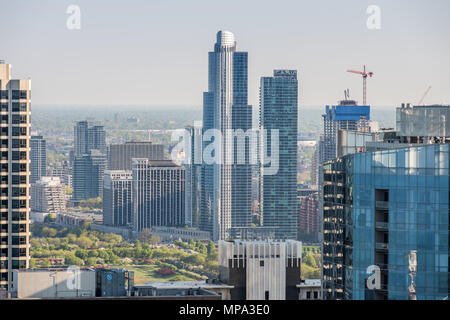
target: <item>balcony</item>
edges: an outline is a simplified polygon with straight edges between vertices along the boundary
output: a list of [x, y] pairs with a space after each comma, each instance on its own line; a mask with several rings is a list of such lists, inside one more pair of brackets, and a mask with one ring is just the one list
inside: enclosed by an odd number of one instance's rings
[[375, 247], [377, 251], [378, 250], [383, 251], [387, 251], [388, 249], [388, 243], [381, 243], [377, 242]]
[[388, 222], [378, 221], [376, 221], [375, 224], [376, 229], [386, 231], [388, 230]]
[[387, 201], [375, 201], [375, 209], [386, 210], [389, 208], [389, 202]]

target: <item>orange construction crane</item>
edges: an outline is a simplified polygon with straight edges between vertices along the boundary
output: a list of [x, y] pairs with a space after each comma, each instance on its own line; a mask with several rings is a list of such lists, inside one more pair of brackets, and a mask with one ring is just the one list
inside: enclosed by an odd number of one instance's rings
[[366, 67], [365, 64], [363, 67], [363, 71], [347, 70], [347, 72], [358, 74], [362, 75], [363, 81], [363, 105], [366, 105], [366, 82], [367, 76], [372, 77], [374, 73], [372, 72], [366, 72]]

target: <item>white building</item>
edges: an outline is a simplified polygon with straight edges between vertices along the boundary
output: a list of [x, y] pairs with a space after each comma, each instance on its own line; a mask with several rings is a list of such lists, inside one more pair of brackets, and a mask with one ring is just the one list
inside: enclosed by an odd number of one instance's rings
[[35, 183], [31, 185], [31, 210], [37, 212], [47, 212], [58, 213], [66, 211], [65, 186], [61, 183], [60, 178], [56, 177], [43, 177]]
[[236, 240], [234, 241], [219, 241], [219, 278], [222, 282], [233, 286], [231, 293], [231, 299], [246, 300], [298, 300], [298, 290], [297, 286], [301, 281], [300, 273], [301, 269], [302, 243], [294, 240], [278, 241], [244, 241]]

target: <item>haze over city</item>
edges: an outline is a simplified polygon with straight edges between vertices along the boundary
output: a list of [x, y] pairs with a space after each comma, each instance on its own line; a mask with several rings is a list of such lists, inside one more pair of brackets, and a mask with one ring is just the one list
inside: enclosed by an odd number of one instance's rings
[[[230, 30], [235, 34], [238, 50], [249, 52], [249, 104], [258, 106], [259, 77], [270, 75], [273, 68], [295, 69], [299, 71], [299, 105], [316, 106], [335, 103], [343, 97], [343, 91], [350, 87], [350, 97], [362, 102], [360, 78], [345, 71], [349, 69], [360, 70], [364, 64], [375, 74], [368, 82], [368, 100], [372, 106], [396, 106], [403, 102], [417, 102], [428, 86], [433, 86], [427, 97], [427, 103], [442, 103], [450, 100], [450, 62], [448, 58], [450, 42], [442, 40], [450, 38], [449, 1], [361, 1], [357, 0], [337, 1], [235, 1], [141, 1], [137, 0], [125, 1], [12, 1], [0, 0], [0, 14], [1, 58], [13, 64], [16, 76], [23, 78], [31, 77], [33, 81], [33, 104], [38, 105], [108, 105], [175, 106], [201, 106], [202, 92], [206, 90], [207, 52], [211, 50], [217, 29]], [[81, 30], [67, 30], [67, 6], [77, 4], [81, 11]], [[365, 24], [369, 16], [365, 9], [372, 4], [379, 6], [381, 11], [381, 25], [379, 30], [369, 30]]]

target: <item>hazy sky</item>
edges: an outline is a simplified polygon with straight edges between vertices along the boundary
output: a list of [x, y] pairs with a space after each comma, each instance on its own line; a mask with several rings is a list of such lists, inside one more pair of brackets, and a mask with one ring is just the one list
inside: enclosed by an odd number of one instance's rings
[[[13, 65], [13, 75], [17, 78], [32, 77], [33, 104], [78, 104], [201, 105], [202, 93], [207, 87], [207, 51], [212, 51], [217, 31], [221, 29], [232, 31], [236, 37], [238, 50], [249, 52], [249, 102], [256, 106], [258, 102], [259, 77], [273, 74], [272, 70], [278, 68], [299, 69], [300, 105], [318, 105], [333, 104], [343, 97], [343, 91], [349, 87], [351, 97], [362, 102], [362, 81], [360, 77], [346, 72], [347, 68], [360, 69], [364, 63], [375, 76], [368, 81], [368, 102], [377, 106], [391, 106], [406, 102], [417, 103], [428, 86], [432, 86], [425, 103], [450, 103], [450, 0], [421, 1], [409, 0], [324, 0], [320, 1], [282, 0], [229, 0], [225, 1], [207, 0], [75, 0], [65, 1], [0, 0], [0, 57]], [[65, 12], [69, 5], [78, 5], [81, 10], [81, 30], [68, 30], [65, 24], [69, 15]], [[365, 24], [369, 16], [365, 11], [370, 4], [381, 8], [381, 30], [369, 30]]]

